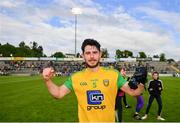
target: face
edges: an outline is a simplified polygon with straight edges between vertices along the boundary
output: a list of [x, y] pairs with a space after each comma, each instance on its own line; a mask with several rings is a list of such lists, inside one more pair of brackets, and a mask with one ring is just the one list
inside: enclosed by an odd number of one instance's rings
[[122, 76], [126, 76], [126, 71], [124, 69], [120, 69], [122, 70], [120, 71], [122, 75]]
[[157, 80], [159, 76], [157, 73], [154, 73], [152, 76], [154, 80]]
[[83, 57], [87, 66], [88, 67], [90, 68], [94, 68], [98, 66], [100, 61], [101, 55], [101, 53], [95, 46], [87, 45], [84, 50]]

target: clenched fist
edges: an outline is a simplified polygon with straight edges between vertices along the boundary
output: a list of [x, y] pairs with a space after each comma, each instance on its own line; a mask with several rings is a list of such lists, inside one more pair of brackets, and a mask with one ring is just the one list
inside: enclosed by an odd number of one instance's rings
[[55, 72], [53, 68], [49, 67], [51, 68], [45, 68], [43, 71], [42, 75], [44, 80], [47, 81], [51, 79], [54, 75], [54, 71]]

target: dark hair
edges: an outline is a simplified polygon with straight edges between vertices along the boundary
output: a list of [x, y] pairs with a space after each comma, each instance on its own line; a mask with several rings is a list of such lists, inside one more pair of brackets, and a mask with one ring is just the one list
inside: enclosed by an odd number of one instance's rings
[[120, 66], [119, 71], [123, 70], [126, 71], [126, 68], [125, 67], [121, 67]]
[[100, 46], [99, 42], [95, 41], [97, 40], [91, 39], [85, 39], [83, 43], [82, 44], [81, 48], [83, 53], [84, 53], [84, 50], [87, 45], [95, 46], [100, 52], [100, 50], [101, 44]]
[[159, 75], [160, 74], [156, 71], [155, 70], [152, 74], [152, 75], [157, 74]]

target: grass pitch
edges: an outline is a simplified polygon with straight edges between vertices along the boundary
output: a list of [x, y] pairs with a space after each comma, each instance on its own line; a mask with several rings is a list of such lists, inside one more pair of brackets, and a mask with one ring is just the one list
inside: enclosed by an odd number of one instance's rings
[[[39, 76], [28, 77], [16, 76], [0, 76], [0, 122], [70, 122], [74, 122], [78, 121], [77, 110], [77, 101], [74, 93], [71, 93], [62, 99], [58, 100], [54, 99], [48, 92], [46, 87], [41, 77]], [[164, 84], [164, 90], [162, 93], [163, 108], [162, 117], [166, 119], [166, 121], [175, 121], [173, 122], [180, 121], [180, 78], [168, 77], [160, 77]], [[134, 122], [138, 121], [133, 119], [132, 117], [135, 111], [136, 101], [135, 97], [127, 96], [127, 103], [133, 107], [129, 109], [123, 109], [123, 122]], [[156, 100], [154, 100], [147, 119], [142, 122], [156, 122], [157, 106]], [[146, 90], [143, 95], [145, 103], [143, 108], [140, 113], [143, 117], [147, 104], [149, 94]], [[55, 77], [54, 80], [56, 84], [61, 85], [68, 78], [64, 77]]]

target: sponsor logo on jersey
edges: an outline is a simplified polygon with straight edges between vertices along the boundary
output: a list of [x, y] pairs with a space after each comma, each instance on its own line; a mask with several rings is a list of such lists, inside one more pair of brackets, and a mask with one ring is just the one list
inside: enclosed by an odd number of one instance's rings
[[101, 104], [104, 99], [104, 95], [102, 94], [100, 90], [89, 90], [91, 91], [87, 91], [87, 97], [89, 106], [90, 105], [97, 105]]
[[91, 91], [87, 91], [87, 100], [88, 104], [87, 109], [89, 111], [93, 109], [97, 110], [100, 109], [102, 110], [106, 108], [106, 106], [105, 105], [101, 105], [103, 100], [104, 100], [104, 96], [101, 92], [100, 90], [89, 90]]
[[102, 110], [106, 108], [106, 105], [103, 105], [99, 106], [87, 106], [87, 110], [89, 111], [93, 109], [97, 110], [100, 109]]
[[82, 86], [86, 86], [88, 84], [85, 82], [80, 82], [81, 87]]

